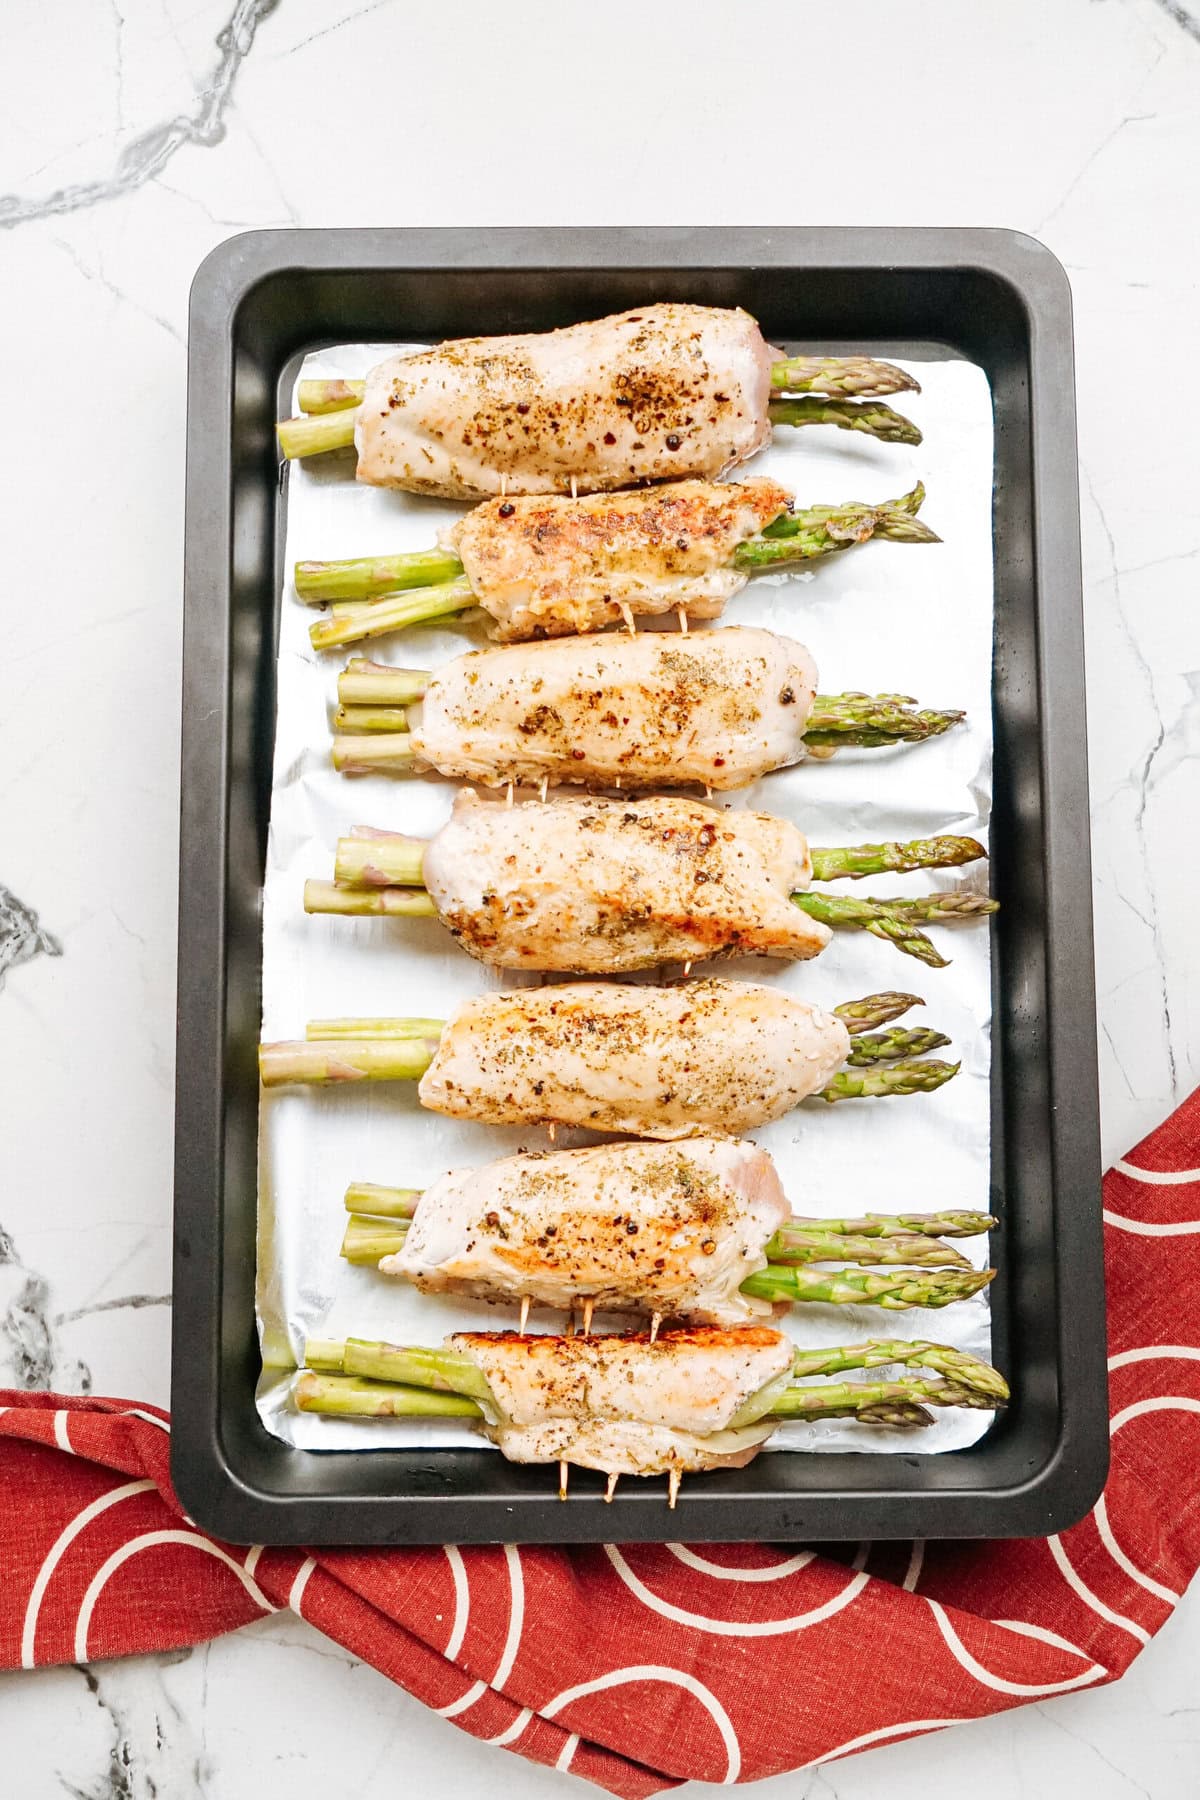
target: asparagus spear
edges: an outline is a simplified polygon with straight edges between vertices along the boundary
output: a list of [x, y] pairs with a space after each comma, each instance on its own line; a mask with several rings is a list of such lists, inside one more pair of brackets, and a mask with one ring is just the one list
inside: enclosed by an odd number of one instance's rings
[[817, 393], [865, 398], [879, 398], [901, 391], [921, 392], [915, 378], [895, 365], [866, 357], [826, 357], [801, 355], [782, 359], [772, 366], [771, 387], [787, 393]]
[[302, 416], [278, 422], [276, 428], [279, 448], [285, 459], [292, 460], [353, 446], [357, 409], [351, 408], [338, 408], [323, 414]]
[[[843, 902], [845, 912], [837, 912], [837, 901], [805, 892], [792, 895], [795, 904], [814, 918], [843, 927], [859, 927], [880, 938], [893, 942], [902, 953], [914, 956], [930, 967], [948, 966], [927, 935], [912, 922], [915, 917], [926, 916], [940, 919], [995, 909], [994, 903], [981, 901], [972, 906], [956, 906], [959, 899], [976, 901], [976, 896], [938, 895], [926, 897], [927, 913], [894, 910], [891, 901]], [[305, 882], [303, 902], [306, 913], [349, 916], [416, 915], [429, 916], [437, 910], [422, 890], [379, 883], [348, 886], [311, 879]], [[941, 911], [936, 908], [938, 900], [947, 903]]]
[[906, 1029], [893, 1028], [880, 1033], [865, 1033], [854, 1036], [847, 1062], [853, 1066], [870, 1066], [880, 1062], [893, 1061], [903, 1057], [921, 1055], [948, 1044], [951, 1040], [939, 1031], [930, 1028]]
[[[923, 435], [914, 423], [881, 401], [828, 398], [813, 394], [792, 398], [771, 399], [767, 407], [772, 426], [802, 427], [812, 425], [826, 425], [867, 434], [885, 442], [919, 445]], [[317, 415], [305, 415], [278, 422], [276, 429], [280, 452], [288, 461], [350, 447], [354, 444], [357, 409], [344, 408]]]
[[[780, 1234], [780, 1241], [794, 1228], [814, 1228], [827, 1235], [886, 1239], [911, 1235], [945, 1238], [976, 1236], [995, 1228], [999, 1221], [991, 1215], [968, 1210], [942, 1212], [894, 1214], [888, 1215], [874, 1213], [836, 1219], [796, 1217]], [[386, 1189], [388, 1193], [401, 1191]]]
[[[773, 1260], [741, 1284], [741, 1292], [779, 1303], [876, 1304], [895, 1311], [918, 1307], [939, 1308], [977, 1293], [993, 1279], [995, 1270], [976, 1271], [957, 1253], [923, 1239], [915, 1240], [925, 1261], [919, 1266], [890, 1269], [888, 1273], [847, 1269], [820, 1271], [810, 1264], [838, 1260], [876, 1264], [899, 1261], [910, 1240], [824, 1239], [816, 1231], [806, 1234], [808, 1247], [786, 1263]], [[377, 1267], [382, 1258], [399, 1254], [407, 1240], [408, 1222], [368, 1218], [354, 1213], [347, 1222], [340, 1253], [350, 1264]], [[894, 1247], [892, 1255], [884, 1257], [881, 1246], [885, 1241]], [[929, 1256], [929, 1250], [948, 1252], [939, 1257]]]
[[[900, 391], [920, 392], [920, 385], [912, 375], [890, 363], [863, 356], [838, 357], [801, 355], [779, 359], [772, 367], [771, 387], [788, 393], [817, 393], [878, 399]], [[298, 403], [302, 413], [319, 414], [359, 405], [365, 396], [365, 380], [318, 379], [301, 381], [298, 392]]]
[[346, 888], [366, 887], [421, 886], [423, 858], [428, 840], [393, 833], [377, 832], [359, 827], [349, 836], [338, 840], [335, 864], [335, 882]]
[[904, 1310], [914, 1307], [939, 1308], [977, 1293], [993, 1279], [995, 1270], [926, 1269], [906, 1268], [883, 1273], [870, 1270], [848, 1270], [818, 1271], [810, 1267], [772, 1265], [748, 1277], [741, 1285], [741, 1292], [773, 1302], [843, 1304], [874, 1304], [890, 1310]]
[[292, 1391], [299, 1410], [331, 1416], [358, 1417], [426, 1417], [478, 1419], [483, 1415], [477, 1402], [461, 1395], [343, 1375], [317, 1374], [305, 1371], [300, 1374]]
[[942, 923], [988, 915], [998, 910], [998, 901], [973, 893], [945, 892], [920, 896], [859, 899], [806, 891], [793, 897], [810, 915], [835, 928], [866, 926], [877, 916], [927, 923]]
[[331, 616], [317, 620], [308, 629], [313, 648], [320, 650], [371, 639], [414, 624], [456, 614], [475, 604], [472, 586], [465, 575], [436, 585], [393, 594], [355, 606], [348, 617]]
[[917, 703], [909, 697], [895, 694], [869, 695], [849, 692], [839, 695], [815, 695], [804, 734], [807, 743], [822, 745], [876, 745], [902, 740], [916, 741], [942, 733], [965, 717], [962, 711], [912, 711]]
[[[792, 1377], [830, 1374], [895, 1364], [924, 1366], [941, 1378], [819, 1384], [793, 1383], [780, 1389], [774, 1382], [749, 1399], [731, 1423], [740, 1426], [769, 1415], [795, 1419], [852, 1416], [866, 1422], [906, 1425], [929, 1422], [928, 1406], [954, 1405], [993, 1410], [1006, 1404], [1008, 1386], [995, 1368], [945, 1345], [872, 1340], [862, 1345], [796, 1354]], [[292, 1392], [300, 1410], [337, 1416], [405, 1417], [410, 1416], [477, 1417], [491, 1392], [470, 1360], [449, 1351], [416, 1351], [382, 1343], [350, 1340], [344, 1345], [321, 1342], [305, 1346], [309, 1369], [300, 1372]], [[430, 1358], [431, 1376], [421, 1379], [425, 1359]]]
[[305, 913], [356, 916], [376, 916], [437, 917], [437, 909], [432, 899], [425, 890], [400, 887], [378, 887], [368, 890], [344, 889], [335, 884], [310, 879], [305, 882], [303, 902]]
[[849, 1098], [876, 1097], [931, 1092], [959, 1073], [961, 1063], [950, 1064], [928, 1058], [911, 1061], [903, 1061], [865, 1070], [849, 1069], [837, 1072], [825, 1087], [811, 1097], [832, 1103]]
[[[796, 1215], [769, 1240], [765, 1252], [770, 1263], [800, 1263], [832, 1261], [970, 1268], [968, 1260], [943, 1239], [979, 1235], [995, 1227], [998, 1221], [986, 1213], [952, 1212], [928, 1214], [866, 1215], [858, 1219], [824, 1220]], [[392, 1255], [402, 1248], [405, 1235], [420, 1203], [421, 1191], [358, 1183], [348, 1186], [343, 1200], [349, 1217], [342, 1253], [350, 1261], [378, 1260], [364, 1253], [368, 1241], [386, 1237], [386, 1246], [377, 1255]]]
[[[847, 506], [839, 513], [831, 513], [826, 520], [804, 524], [796, 531], [771, 537], [764, 535], [752, 537], [738, 546], [731, 559], [735, 568], [761, 572], [770, 572], [793, 563], [829, 555], [874, 537], [905, 543], [941, 543], [940, 537], [923, 522], [902, 513], [893, 514], [888, 507]], [[790, 515], [791, 519], [799, 519], [802, 515]]]
[[[957, 711], [913, 711], [917, 701], [902, 693], [819, 693], [813, 700], [804, 737], [837, 738], [838, 743], [880, 743], [927, 738], [958, 724], [966, 715]], [[423, 696], [432, 676], [428, 670], [396, 670], [387, 662], [372, 662], [362, 657], [352, 657], [338, 677], [338, 698], [343, 706], [408, 706]], [[925, 858], [925, 846], [946, 846], [933, 852], [951, 862], [969, 862], [985, 853], [973, 837], [938, 837], [907, 844], [861, 844], [856, 852], [861, 864], [837, 872], [864, 875], [938, 866]], [[832, 869], [848, 851], [822, 850]], [[819, 873], [819, 880], [832, 880], [836, 876]], [[905, 861], [905, 851], [917, 859]]]
[[[770, 399], [767, 412], [773, 426], [801, 427], [819, 424], [864, 433], [885, 442], [920, 445], [923, 435], [914, 423], [881, 401], [832, 398], [810, 393], [801, 397]], [[353, 446], [357, 409], [344, 408], [317, 415], [306, 415], [278, 422], [276, 429], [279, 448], [285, 459], [294, 460]]]
[[831, 425], [841, 429], [864, 432], [885, 442], [919, 445], [923, 439], [919, 428], [908, 419], [881, 402], [869, 400], [827, 399], [815, 394], [796, 398], [771, 399], [767, 407], [772, 426], [785, 425], [795, 427], [818, 424]]
[[443, 1347], [399, 1346], [388, 1343], [350, 1338], [342, 1342], [307, 1340], [304, 1357], [310, 1367], [328, 1372], [339, 1372], [354, 1376], [374, 1378], [463, 1395], [477, 1400], [490, 1398], [490, 1388], [483, 1374], [470, 1359]]
[[380, 1219], [353, 1212], [347, 1219], [339, 1255], [351, 1265], [376, 1267], [384, 1257], [399, 1254], [404, 1248], [409, 1227], [409, 1220]]
[[[937, 921], [976, 916], [996, 911], [996, 903], [975, 895], [935, 894], [914, 901], [846, 900], [803, 891], [792, 896], [795, 905], [817, 920], [842, 928], [862, 928], [933, 968], [948, 966], [927, 935], [913, 922], [920, 917]], [[313, 879], [305, 882], [303, 902], [306, 913], [351, 916], [434, 916], [437, 909], [422, 889], [370, 878], [381, 874], [379, 861], [373, 861], [370, 850], [355, 846], [355, 856], [343, 859], [340, 847], [334, 884]], [[353, 880], [346, 883], [341, 871], [348, 866], [356, 870]]]
[[[808, 1227], [793, 1225], [784, 1228], [767, 1243], [766, 1252], [770, 1265], [804, 1265], [829, 1262], [863, 1263], [875, 1266], [914, 1265], [924, 1268], [949, 1268], [971, 1270], [972, 1264], [949, 1244], [921, 1235], [899, 1235], [875, 1238], [822, 1232], [818, 1223]], [[383, 1257], [396, 1255], [403, 1249], [411, 1222], [409, 1217], [378, 1216], [357, 1210], [350, 1210], [339, 1255], [350, 1264], [376, 1266]]]
[[[362, 1080], [419, 1080], [433, 1061], [441, 1028], [439, 1020], [363, 1019], [311, 1022], [305, 1040], [264, 1043], [259, 1046], [260, 1079], [265, 1087], [293, 1084], [321, 1085]], [[873, 1057], [870, 1067], [847, 1067], [812, 1097], [832, 1102], [848, 1098], [904, 1095], [932, 1091], [956, 1075], [960, 1067], [931, 1059], [906, 1057], [878, 1065]], [[856, 1009], [849, 1030], [863, 1031], [869, 1022], [885, 1021], [916, 1002], [915, 997], [886, 995], [851, 1004]], [[898, 999], [904, 1004], [889, 1012]]]
[[403, 707], [420, 699], [428, 686], [431, 674], [426, 670], [406, 670], [360, 658], [352, 658], [338, 677], [338, 699], [343, 706]]
[[[907, 543], [940, 542], [935, 532], [914, 517], [926, 495], [920, 482], [906, 496], [877, 505], [857, 502], [801, 508], [785, 514], [739, 546], [732, 557], [735, 568], [768, 570], [830, 554], [875, 536]], [[432, 603], [436, 598], [434, 590], [464, 576], [463, 564], [452, 552], [434, 548], [392, 555], [331, 561], [299, 561], [293, 566], [296, 596], [305, 603], [322, 604], [330, 601], [363, 603], [411, 589], [426, 590]], [[464, 597], [463, 609], [473, 602]]]
[[998, 909], [998, 902], [975, 894], [940, 893], [912, 898], [871, 899], [861, 900], [806, 891], [792, 896], [795, 903], [810, 916], [834, 928], [858, 928], [893, 942], [902, 953], [912, 955], [931, 967], [944, 967], [948, 964], [915, 921], [942, 923], [987, 915]]
[[[352, 585], [361, 585], [362, 578], [355, 572], [342, 584], [336, 572], [338, 565], [309, 564], [320, 573], [314, 587], [301, 589], [301, 565], [295, 566], [298, 597], [316, 604], [332, 598], [347, 604], [310, 625], [309, 634], [314, 648], [320, 650], [361, 642], [470, 610], [477, 604], [472, 586], [458, 565], [424, 586], [404, 579], [379, 586], [376, 598], [346, 591]], [[864, 509], [856, 516], [861, 529], [853, 529], [854, 514], [845, 513], [846, 529], [839, 531], [826, 524], [816, 525], [794, 535], [776, 539], [752, 538], [739, 545], [732, 558], [733, 567], [769, 573], [795, 563], [835, 553], [873, 535], [909, 543], [936, 543], [941, 541], [932, 530], [919, 521], [903, 516], [893, 527], [883, 510], [870, 514]], [[357, 571], [362, 564], [345, 565]]]
[[[906, 742], [918, 742], [946, 731], [966, 717], [962, 710], [918, 711], [902, 696], [817, 695], [804, 732], [806, 744], [817, 753], [850, 747], [878, 747]], [[408, 773], [415, 757], [406, 732], [369, 732], [334, 735], [332, 750], [333, 766], [344, 773]], [[382, 685], [381, 676], [372, 674], [371, 683]], [[416, 672], [405, 671], [406, 683]]]
[[365, 381], [335, 379], [304, 380], [299, 384], [298, 403], [302, 414], [324, 414], [360, 405], [365, 395]]
[[998, 1371], [964, 1351], [922, 1340], [869, 1340], [859, 1345], [826, 1349], [796, 1350], [791, 1374], [796, 1378], [843, 1373], [853, 1369], [868, 1369], [894, 1364], [924, 1366], [982, 1397], [1001, 1402], [1008, 1398], [1008, 1388]]
[[794, 1222], [778, 1231], [765, 1248], [771, 1264], [837, 1262], [934, 1267], [971, 1268], [969, 1260], [950, 1244], [930, 1235], [898, 1233], [876, 1237], [824, 1231], [819, 1220], [806, 1225]]
[[[308, 1040], [362, 1041], [367, 1040], [408, 1041], [438, 1037], [444, 1027], [444, 1021], [426, 1018], [394, 1017], [347, 1017], [310, 1021], [306, 1034]], [[869, 1031], [875, 1026], [884, 1026], [913, 1007], [925, 1004], [921, 997], [901, 992], [882, 992], [857, 1001], [842, 1003], [833, 1009], [835, 1016], [841, 1018], [852, 1038]]]
[[439, 1037], [444, 1027], [443, 1020], [411, 1017], [390, 1017], [378, 1019], [365, 1019], [353, 1017], [340, 1017], [310, 1021], [305, 1035], [311, 1040], [381, 1038], [406, 1041]]
[[410, 739], [407, 733], [366, 734], [335, 734], [332, 743], [331, 755], [334, 768], [345, 774], [387, 774], [398, 775], [410, 773], [415, 759]]
[[[992, 1410], [1001, 1404], [947, 1382], [908, 1380], [891, 1382], [830, 1384], [822, 1388], [791, 1386], [778, 1391], [770, 1411], [780, 1419], [803, 1420], [857, 1418], [861, 1423], [885, 1425], [901, 1428], [927, 1426], [933, 1422], [927, 1407], [957, 1405]], [[392, 1418], [434, 1417], [482, 1419], [482, 1407], [465, 1397], [359, 1377], [305, 1373], [298, 1375], [292, 1393], [300, 1411], [328, 1416]]]
[[993, 1410], [998, 1402], [977, 1396], [972, 1390], [949, 1383], [907, 1379], [895, 1382], [831, 1384], [825, 1388], [791, 1387], [784, 1390], [772, 1412], [782, 1418], [806, 1419], [856, 1417], [860, 1422], [900, 1426], [921, 1426], [933, 1423], [925, 1407], [956, 1405]]
[[342, 733], [405, 732], [410, 728], [405, 707], [349, 706], [339, 705], [335, 714], [334, 723], [335, 731]]
[[433, 548], [395, 555], [330, 561], [299, 561], [294, 566], [294, 583], [298, 599], [320, 605], [330, 600], [365, 601], [406, 589], [431, 587], [455, 580], [465, 573], [460, 559], [451, 552]]
[[378, 1218], [411, 1220], [421, 1196], [421, 1190], [403, 1189], [368, 1183], [352, 1183], [346, 1189], [344, 1199], [345, 1210], [350, 1214], [366, 1213]]
[[810, 848], [814, 879], [821, 881], [858, 878], [885, 873], [905, 873], [924, 868], [956, 866], [986, 857], [984, 847], [971, 837], [941, 836], [930, 839], [836, 847]]
[[[918, 740], [943, 732], [966, 717], [962, 710], [919, 711], [913, 698], [897, 694], [872, 695], [851, 691], [838, 695], [815, 695], [807, 723], [805, 738], [840, 745]], [[338, 679], [338, 699], [343, 706], [404, 707], [422, 698], [431, 678], [429, 670], [397, 669], [362, 658], [352, 658]], [[853, 872], [863, 874], [933, 865], [925, 861], [905, 862], [899, 853], [907, 848], [920, 857], [919, 847], [880, 845], [861, 847], [862, 866]], [[946, 838], [923, 841], [933, 845], [946, 845], [950, 861], [970, 860], [983, 852], [972, 839]], [[832, 850], [822, 853], [832, 859], [846, 853]], [[948, 847], [960, 846], [958, 855]], [[900, 860], [886, 860], [889, 854]]]
[[287, 1084], [328, 1084], [366, 1080], [418, 1080], [432, 1063], [438, 1040], [384, 1038], [347, 1041], [338, 1038], [262, 1044], [259, 1050], [260, 1077], [265, 1087]]
[[[772, 423], [798, 426], [823, 423], [870, 433], [887, 441], [920, 443], [919, 429], [886, 406], [876, 403], [875, 397], [917, 387], [916, 383], [893, 365], [864, 358], [783, 358], [772, 368], [772, 386], [782, 392], [806, 396], [797, 400], [771, 399], [768, 408]], [[280, 450], [289, 460], [353, 445], [356, 412], [365, 395], [365, 381], [303, 382], [299, 390], [302, 416], [277, 423]], [[857, 394], [858, 399], [838, 398]]]
[[924, 1004], [920, 996], [902, 992], [886, 992], [867, 996], [857, 1001], [842, 1003], [833, 1009], [836, 1016], [840, 1017], [852, 1037], [886, 1025], [912, 1008]]
[[837, 912], [837, 901], [808, 893], [791, 896], [802, 912], [829, 925], [855, 925], [872, 936], [894, 944], [903, 956], [914, 956], [928, 968], [946, 968], [946, 959], [930, 937], [908, 918], [901, 918], [881, 904], [865, 907], [857, 915], [848, 910], [856, 904], [852, 899], [835, 919], [828, 915]]
[[[972, 838], [947, 836], [923, 840], [831, 848], [809, 847], [815, 878], [826, 881], [896, 870], [907, 872], [958, 865], [986, 857], [982, 845]], [[349, 836], [338, 840], [334, 880], [342, 887], [420, 886], [422, 882], [422, 860], [428, 840], [357, 826]], [[967, 895], [936, 895], [900, 900], [870, 900], [859, 903], [868, 907], [883, 907], [926, 920], [974, 912], [992, 904]], [[834, 896], [805, 894], [792, 896], [799, 902], [812, 898], [824, 904], [834, 902]], [[842, 924], [842, 918], [826, 922]]]

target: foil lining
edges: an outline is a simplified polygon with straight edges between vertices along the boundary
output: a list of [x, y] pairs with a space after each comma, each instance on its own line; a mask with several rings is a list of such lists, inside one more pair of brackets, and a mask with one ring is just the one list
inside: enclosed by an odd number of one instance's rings
[[[729, 605], [721, 623], [761, 625], [801, 639], [815, 652], [822, 689], [911, 693], [924, 705], [966, 707], [966, 725], [916, 747], [852, 751], [773, 774], [722, 803], [766, 809], [795, 821], [816, 845], [965, 832], [987, 841], [992, 772], [992, 414], [985, 374], [971, 363], [950, 360], [909, 364], [924, 390], [897, 402], [924, 430], [924, 443], [912, 449], [826, 428], [776, 431], [774, 442], [741, 472], [774, 476], [804, 503], [890, 499], [925, 481], [924, 517], [945, 541], [936, 547], [875, 542], [815, 564], [801, 575], [757, 577]], [[516, 1150], [547, 1147], [544, 1129], [500, 1129], [447, 1119], [420, 1109], [413, 1084], [358, 1083], [348, 1088], [271, 1090], [261, 1100], [257, 1312], [264, 1362], [256, 1403], [268, 1431], [311, 1450], [479, 1445], [483, 1440], [461, 1424], [323, 1419], [295, 1412], [288, 1395], [306, 1335], [436, 1343], [455, 1328], [506, 1328], [511, 1311], [435, 1298], [339, 1258], [345, 1186], [355, 1180], [421, 1188], [450, 1166], [479, 1165]], [[469, 995], [534, 980], [490, 971], [460, 951], [436, 920], [309, 918], [301, 905], [305, 878], [331, 879], [336, 840], [357, 823], [428, 837], [449, 814], [455, 785], [437, 778], [344, 778], [331, 768], [329, 749], [338, 673], [354, 650], [314, 653], [307, 638], [315, 610], [298, 603], [289, 577], [282, 596], [271, 826], [263, 906], [263, 1038], [299, 1037], [310, 1017], [404, 1014], [442, 1017]], [[863, 932], [842, 932], [815, 962], [789, 965], [756, 960], [721, 965], [721, 972], [778, 985], [822, 1005], [894, 987], [926, 998], [903, 1022], [945, 1030], [962, 1072], [933, 1095], [803, 1106], [752, 1135], [773, 1156], [795, 1211], [809, 1214], [989, 1207], [990, 963], [986, 927], [932, 928], [950, 968], [932, 971]], [[429, 547], [462, 506], [358, 485], [351, 453], [289, 466], [286, 564]], [[984, 1294], [937, 1312], [809, 1305], [791, 1310], [784, 1325], [800, 1346], [824, 1346], [877, 1336], [938, 1339], [986, 1358], [991, 1336]], [[771, 1448], [898, 1452], [955, 1450], [986, 1431], [990, 1414], [946, 1408], [920, 1436], [836, 1421], [782, 1426]], [[432, 667], [487, 641], [482, 624], [451, 623], [384, 638], [364, 652], [402, 667]], [[922, 893], [937, 887], [986, 892], [986, 864], [837, 886], [835, 893]], [[357, 378], [399, 346], [353, 344], [309, 356], [302, 378]], [[561, 1315], [534, 1311], [531, 1330], [560, 1329]], [[558, 1132], [558, 1146], [596, 1141], [582, 1132]], [[982, 1266], [985, 1241], [965, 1240], [960, 1246]]]

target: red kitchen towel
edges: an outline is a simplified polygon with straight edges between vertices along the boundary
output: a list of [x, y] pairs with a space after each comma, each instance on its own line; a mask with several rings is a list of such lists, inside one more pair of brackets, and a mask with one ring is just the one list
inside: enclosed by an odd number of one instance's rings
[[169, 1486], [167, 1416], [123, 1401], [0, 1392], [0, 1666], [75, 1662], [195, 1643], [287, 1606], [471, 1734], [634, 1799], [694, 1778], [717, 1783], [766, 1777], [1119, 1676], [1164, 1621], [1200, 1562], [1200, 1093], [1106, 1176], [1104, 1192], [1109, 1288], [1112, 1469], [1103, 1498], [1078, 1526], [1042, 1541], [862, 1545], [850, 1560], [759, 1545], [429, 1549], [299, 1552], [223, 1546], [188, 1524]]

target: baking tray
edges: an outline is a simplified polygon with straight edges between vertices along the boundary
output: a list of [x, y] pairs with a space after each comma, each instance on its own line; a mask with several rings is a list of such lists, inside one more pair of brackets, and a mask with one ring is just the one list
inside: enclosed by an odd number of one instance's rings
[[[176, 1134], [172, 1475], [182, 1502], [198, 1523], [229, 1541], [277, 1543], [530, 1542], [1026, 1536], [1064, 1529], [1092, 1506], [1107, 1472], [1108, 1438], [1078, 504], [1070, 294], [1063, 268], [1036, 240], [999, 230], [657, 229], [255, 231], [224, 242], [203, 262], [193, 286], [190, 313]], [[606, 1506], [602, 1478], [574, 1471], [570, 1503], [558, 1502], [554, 1471], [509, 1464], [493, 1450], [304, 1452], [269, 1436], [257, 1416], [254, 1299], [261, 940], [259, 910], [269, 811], [283, 500], [273, 426], [295, 358], [324, 344], [544, 329], [642, 304], [651, 297], [747, 307], [772, 342], [892, 356], [965, 355], [987, 372], [995, 420], [994, 804], [990, 879], [1002, 907], [993, 924], [992, 1207], [1001, 1220], [992, 1297], [994, 1359], [1013, 1385], [1013, 1404], [976, 1446], [947, 1454], [763, 1453], [747, 1467], [685, 1482], [677, 1511], [667, 1511], [660, 1483], [626, 1482]]]

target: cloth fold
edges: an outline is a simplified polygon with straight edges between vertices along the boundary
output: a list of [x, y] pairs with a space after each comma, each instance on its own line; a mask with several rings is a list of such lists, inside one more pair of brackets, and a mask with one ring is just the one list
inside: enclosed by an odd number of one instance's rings
[[1119, 1677], [1167, 1617], [1200, 1562], [1200, 1093], [1105, 1176], [1104, 1207], [1109, 1304], [1111, 1473], [1101, 1500], [1072, 1530], [1041, 1540], [883, 1544], [819, 1551], [761, 1544], [431, 1548], [299, 1551], [219, 1544], [185, 1517], [169, 1484], [169, 1418], [158, 1409], [114, 1399], [0, 1391], [0, 1667], [78, 1662], [195, 1644], [287, 1607], [472, 1735], [636, 1800], [690, 1779], [747, 1782]]

